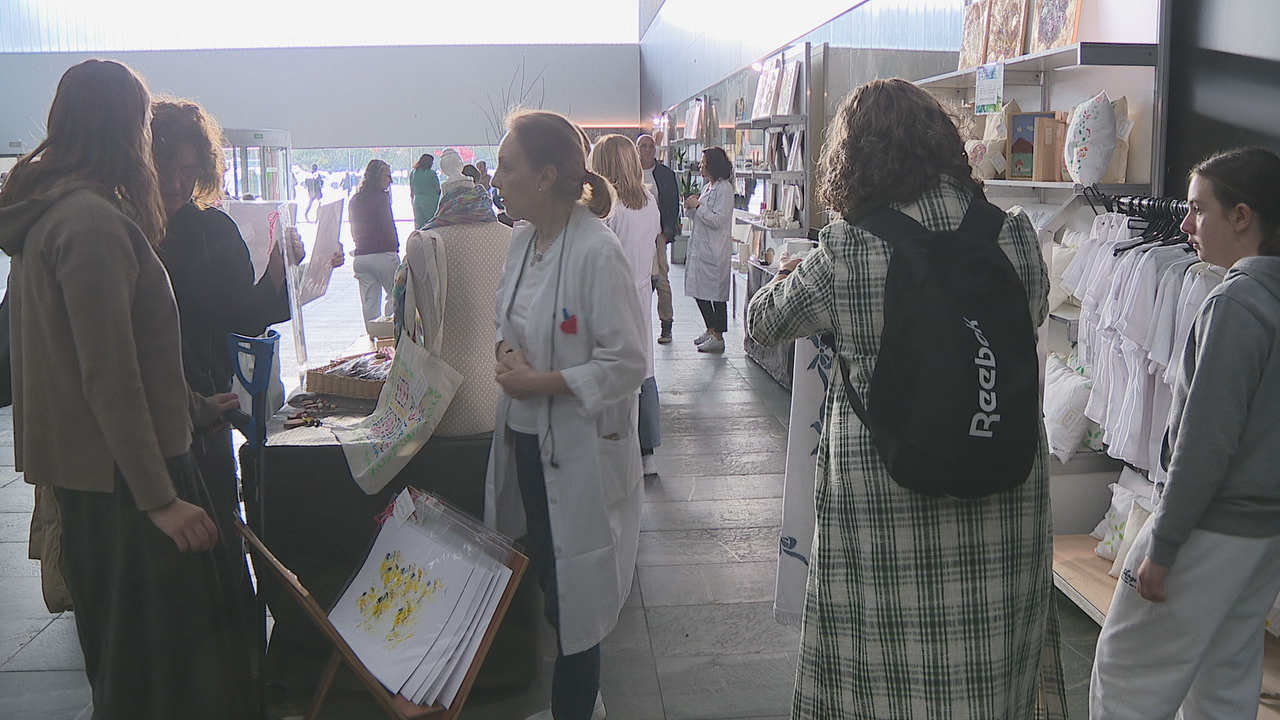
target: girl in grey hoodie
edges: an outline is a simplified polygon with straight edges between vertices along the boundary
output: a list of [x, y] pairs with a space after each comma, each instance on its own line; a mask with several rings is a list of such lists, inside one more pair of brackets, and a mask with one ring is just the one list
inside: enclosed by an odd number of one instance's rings
[[1224, 282], [1209, 295], [1197, 314], [1178, 373], [1162, 461], [1169, 473], [1160, 507], [1138, 535], [1123, 570], [1097, 646], [1091, 688], [1090, 713], [1093, 720], [1121, 718], [1253, 718], [1257, 715], [1262, 666], [1264, 620], [1280, 589], [1280, 157], [1264, 148], [1242, 148], [1219, 154], [1199, 164], [1190, 174], [1189, 211], [1181, 226], [1201, 260], [1229, 269]]

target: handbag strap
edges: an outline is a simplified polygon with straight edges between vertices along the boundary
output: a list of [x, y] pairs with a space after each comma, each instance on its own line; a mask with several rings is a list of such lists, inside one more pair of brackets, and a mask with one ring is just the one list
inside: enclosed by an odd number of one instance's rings
[[432, 355], [439, 356], [442, 347], [444, 314], [448, 282], [447, 261], [440, 236], [434, 231], [415, 231], [411, 237], [405, 260], [409, 269], [406, 285], [406, 314], [410, 307], [419, 316], [422, 329], [422, 337], [417, 339]]

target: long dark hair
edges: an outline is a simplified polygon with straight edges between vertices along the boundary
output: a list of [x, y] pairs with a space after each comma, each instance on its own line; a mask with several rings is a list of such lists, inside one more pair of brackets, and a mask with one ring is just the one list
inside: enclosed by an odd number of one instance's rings
[[584, 131], [562, 115], [546, 111], [519, 111], [507, 118], [506, 127], [532, 168], [539, 169], [549, 166], [556, 167], [557, 179], [550, 191], [573, 202], [580, 202], [599, 218], [607, 217], [611, 211], [614, 199], [612, 187], [606, 179], [586, 169], [586, 157], [589, 146]]
[[0, 207], [11, 206], [67, 181], [93, 181], [121, 202], [123, 209], [154, 246], [164, 239], [166, 218], [152, 156], [150, 129], [146, 120], [151, 97], [144, 80], [129, 67], [116, 61], [89, 59], [71, 67], [62, 75], [49, 113], [46, 139], [12, 168], [0, 194]]
[[723, 148], [717, 147], [711, 147], [703, 151], [702, 159], [710, 176], [715, 180], [727, 180], [733, 176], [733, 165]]
[[382, 191], [383, 188], [372, 183], [371, 180], [375, 175], [380, 175], [384, 172], [390, 177], [390, 168], [389, 164], [382, 160], [374, 158], [370, 160], [367, 164], [359, 185], [355, 194], [362, 194], [374, 191]]
[[423, 170], [430, 169], [433, 165], [435, 158], [432, 154], [427, 153], [421, 155], [419, 159], [414, 165], [414, 169], [419, 170]]
[[870, 82], [858, 87], [843, 100], [829, 127], [818, 165], [817, 199], [820, 205], [844, 215], [871, 203], [910, 202], [947, 175], [977, 190], [964, 149], [964, 143], [951, 115], [930, 93], [907, 81], [897, 78]]
[[1263, 255], [1280, 256], [1280, 156], [1265, 147], [1253, 146], [1233, 149], [1212, 156], [1195, 166], [1190, 173], [1208, 180], [1216, 199], [1228, 210], [1242, 204], [1249, 206], [1262, 230], [1263, 237], [1258, 251]]
[[199, 161], [199, 172], [192, 198], [199, 207], [206, 208], [216, 204], [223, 196], [223, 176], [225, 165], [223, 150], [224, 141], [220, 124], [197, 102], [189, 99], [159, 98], [152, 105], [152, 121], [151, 126], [153, 154], [157, 168], [162, 167], [173, 158], [183, 145], [192, 146]]

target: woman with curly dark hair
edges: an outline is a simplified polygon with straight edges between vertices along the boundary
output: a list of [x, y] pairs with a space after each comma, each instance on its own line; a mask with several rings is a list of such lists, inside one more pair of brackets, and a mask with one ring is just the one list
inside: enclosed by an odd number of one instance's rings
[[[1058, 657], [1056, 616], [1052, 604], [1051, 533], [1046, 446], [1041, 428], [1039, 452], [1028, 480], [1016, 488], [973, 501], [921, 495], [895, 484], [846, 396], [843, 383], [836, 381], [827, 399], [816, 482], [816, 531], [809, 572], [792, 718], [1065, 718], [1065, 700]], [[831, 125], [820, 160], [818, 200], [841, 216], [821, 231], [819, 246], [802, 261], [787, 261], [775, 281], [755, 295], [747, 311], [748, 332], [766, 345], [829, 332], [859, 394], [866, 397], [876, 363], [884, 321], [884, 289], [892, 245], [855, 223], [886, 204], [934, 231], [956, 230], [971, 203], [983, 200], [965, 159], [962, 141], [950, 115], [929, 93], [903, 80], [877, 80], [859, 87], [845, 99]], [[1041, 324], [1047, 315], [1047, 275], [1031, 220], [1021, 211], [1006, 215], [997, 239], [1026, 288], [1032, 323]]]

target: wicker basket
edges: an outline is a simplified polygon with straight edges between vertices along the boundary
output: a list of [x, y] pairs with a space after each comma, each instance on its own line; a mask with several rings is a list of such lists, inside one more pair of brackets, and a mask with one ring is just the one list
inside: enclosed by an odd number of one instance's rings
[[378, 399], [385, 383], [381, 380], [370, 380], [331, 374], [327, 371], [349, 360], [352, 358], [341, 358], [321, 367], [308, 370], [306, 374], [306, 385], [309, 392], [356, 399]]

